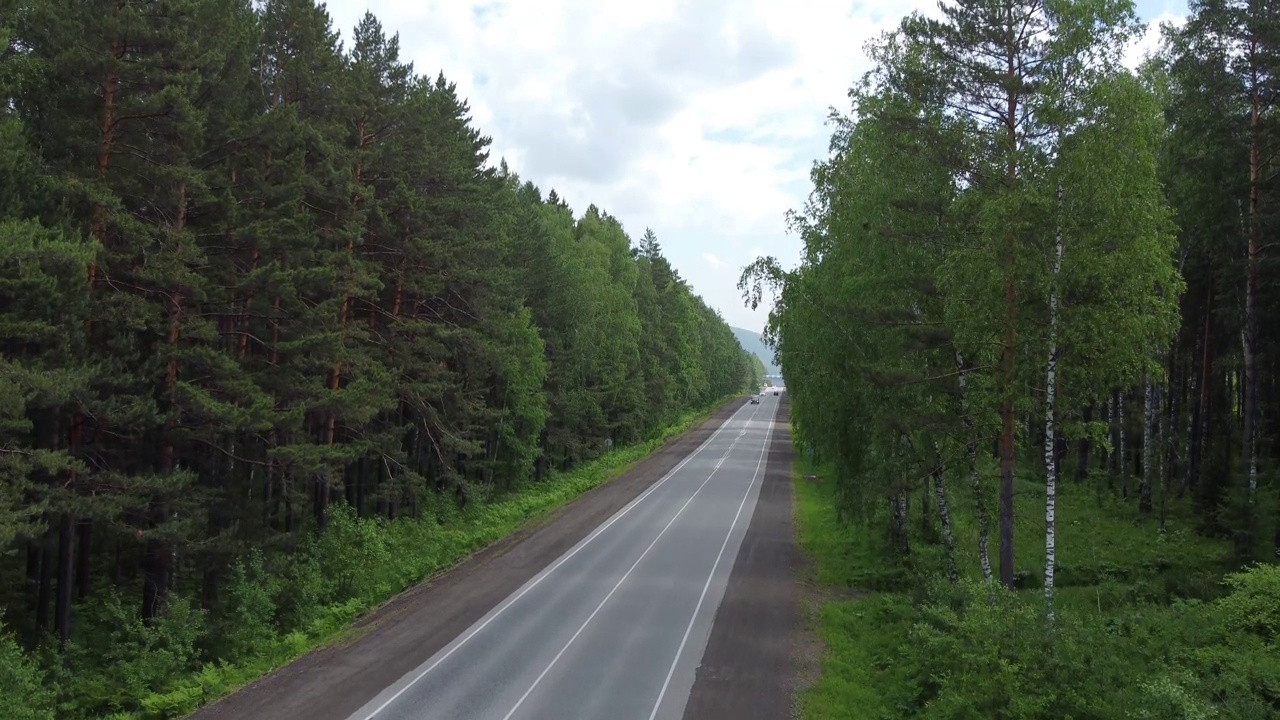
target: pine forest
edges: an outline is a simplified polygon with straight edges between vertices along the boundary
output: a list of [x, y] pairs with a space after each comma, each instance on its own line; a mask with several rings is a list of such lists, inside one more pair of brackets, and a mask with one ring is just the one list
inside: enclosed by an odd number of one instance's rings
[[467, 103], [444, 76], [423, 77], [401, 56], [397, 36], [367, 14], [342, 44], [325, 9], [309, 0], [189, 0], [88, 2], [5, 0], [0, 3], [0, 618], [0, 715], [8, 718], [177, 717], [326, 640], [366, 609], [514, 529], [525, 518], [587, 488], [729, 399], [759, 386], [763, 369], [664, 257], [655, 233], [629, 239], [619, 220], [593, 205], [578, 215], [553, 191], [545, 193], [487, 154], [490, 140], [473, 125]]

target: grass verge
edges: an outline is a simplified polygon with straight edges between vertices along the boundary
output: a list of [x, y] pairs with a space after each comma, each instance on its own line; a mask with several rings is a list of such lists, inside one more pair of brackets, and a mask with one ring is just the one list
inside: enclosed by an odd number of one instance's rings
[[812, 580], [817, 586], [817, 605], [807, 609], [806, 630], [816, 633], [823, 646], [819, 678], [802, 693], [797, 704], [804, 719], [858, 720], [893, 716], [888, 688], [902, 686], [906, 681], [892, 661], [899, 645], [906, 641], [909, 627], [911, 599], [905, 592], [866, 592], [896, 574], [884, 560], [882, 544], [861, 526], [841, 523], [836, 516], [834, 486], [825, 468], [817, 468], [816, 474], [806, 477], [801, 470], [802, 462], [799, 452], [793, 470], [797, 542], [811, 562]]

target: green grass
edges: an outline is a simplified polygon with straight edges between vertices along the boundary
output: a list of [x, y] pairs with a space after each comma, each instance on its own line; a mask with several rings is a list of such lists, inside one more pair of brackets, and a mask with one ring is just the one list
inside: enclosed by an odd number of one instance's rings
[[[806, 479], [799, 460], [794, 467], [797, 541], [813, 564], [811, 571], [824, 599], [807, 620], [824, 645], [819, 679], [798, 698], [802, 716], [810, 719], [924, 717], [918, 705], [921, 684], [929, 672], [927, 658], [912, 657], [923, 623], [945, 628], [921, 613], [931, 579], [941, 576], [945, 557], [940, 540], [925, 537], [919, 493], [912, 500], [909, 525], [913, 555], [907, 564], [895, 559], [879, 530], [887, 524], [887, 507], [867, 523], [843, 523], [837, 520], [834, 482], [829, 468], [815, 468], [816, 479]], [[1065, 658], [1071, 643], [1106, 642], [1105, 657], [1091, 659], [1099, 676], [1117, 677], [1115, 693], [1127, 693], [1147, 675], [1157, 675], [1195, 621], [1183, 615], [1181, 599], [1210, 599], [1223, 595], [1222, 576], [1231, 568], [1228, 542], [1196, 536], [1188, 507], [1170, 504], [1164, 533], [1158, 531], [1157, 518], [1138, 515], [1135, 502], [1101, 501], [1091, 487], [1063, 482], [1058, 495], [1056, 607], [1076, 634], [1058, 649]], [[1016, 489], [1015, 566], [1029, 587], [1018, 592], [1030, 615], [1019, 617], [1019, 631], [995, 618], [997, 635], [1025, 631], [1040, 611], [1044, 557], [1044, 490], [1042, 484], [1024, 477]], [[967, 487], [949, 487], [959, 570], [966, 579], [981, 580], [972, 497]], [[990, 548], [993, 570], [998, 570], [994, 512]], [[957, 672], [985, 672], [985, 659]], [[1115, 627], [1128, 636], [1115, 641]], [[1123, 705], [1126, 699], [1105, 699]], [[981, 715], [975, 704], [966, 708]]]
[[[1232, 567], [1230, 544], [1223, 540], [1204, 537], [1196, 533], [1189, 502], [1168, 502], [1164, 532], [1159, 531], [1158, 513], [1145, 516], [1138, 514], [1136, 495], [1126, 502], [1110, 495], [1100, 499], [1092, 486], [1068, 481], [1059, 483], [1056, 507], [1056, 552], [1055, 595], [1061, 607], [1092, 607], [1093, 611], [1122, 609], [1137, 601], [1164, 601], [1174, 597], [1210, 599], [1221, 593], [1221, 576]], [[1020, 476], [1015, 492], [1015, 571], [1032, 587], [1025, 592], [1042, 593], [1045, 564], [1045, 488], [1042, 479]], [[977, 550], [979, 533], [973, 510], [973, 498], [970, 488], [953, 483], [948, 489], [951, 502], [958, 565], [965, 578], [982, 578]], [[943, 567], [943, 546], [921, 542], [917, 534], [912, 550], [920, 552], [922, 565], [936, 571]], [[998, 572], [998, 533], [995, 503], [989, 501], [990, 527], [989, 549], [993, 572]], [[917, 504], [913, 524], [919, 526]]]
[[141, 699], [141, 710], [110, 715], [111, 720], [142, 720], [183, 717], [319, 647], [347, 642], [361, 633], [351, 625], [404, 590], [454, 568], [475, 553], [528, 526], [543, 521], [546, 516], [586, 492], [617, 477], [676, 437], [711, 417], [728, 403], [728, 398], [703, 411], [689, 412], [650, 441], [616, 450], [565, 474], [555, 473], [540, 483], [527, 482], [502, 495], [470, 503], [465, 509], [441, 509], [439, 523], [335, 517], [324, 540], [334, 546], [320, 555], [330, 558], [336, 568], [351, 570], [349, 598], [319, 608], [302, 628], [280, 635], [268, 630], [249, 656], [228, 664], [209, 664], [194, 674], [168, 682], [166, 690]]
[[[911, 617], [909, 596], [903, 592], [871, 592], [855, 599], [827, 599], [806, 620], [825, 645], [819, 681], [802, 695], [799, 705], [804, 718], [857, 720], [893, 716], [889, 689], [906, 683], [893, 659], [899, 645], [905, 640]], [[846, 525], [837, 520], [832, 483], [828, 474], [819, 467], [816, 481], [805, 479], [798, 461], [794, 471], [797, 542], [812, 561], [813, 578], [822, 589], [840, 591], [864, 589], [890, 583], [897, 573], [886, 563], [882, 543], [859, 525]]]

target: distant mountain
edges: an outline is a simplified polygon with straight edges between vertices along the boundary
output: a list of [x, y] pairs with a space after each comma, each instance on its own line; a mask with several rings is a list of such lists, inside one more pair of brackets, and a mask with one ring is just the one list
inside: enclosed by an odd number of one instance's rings
[[757, 355], [763, 363], [767, 374], [780, 374], [780, 370], [773, 361], [773, 351], [761, 339], [762, 332], [731, 326], [731, 329], [744, 349]]

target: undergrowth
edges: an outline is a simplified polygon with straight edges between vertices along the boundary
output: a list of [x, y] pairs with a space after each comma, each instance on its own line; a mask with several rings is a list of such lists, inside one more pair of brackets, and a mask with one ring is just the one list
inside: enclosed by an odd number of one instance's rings
[[317, 648], [345, 637], [351, 624], [402, 591], [451, 568], [472, 555], [614, 477], [724, 407], [719, 402], [710, 410], [688, 413], [648, 442], [615, 450], [568, 473], [554, 473], [540, 482], [527, 482], [502, 495], [474, 500], [463, 507], [442, 499], [413, 519], [358, 518], [349, 506], [334, 506], [327, 531], [288, 555], [252, 552], [235, 563], [215, 622], [188, 597], [172, 597], [162, 617], [150, 627], [142, 626], [133, 603], [114, 595], [76, 609], [77, 631], [60, 652], [50, 643], [25, 657], [15, 639], [0, 627], [0, 687], [5, 700], [0, 717], [27, 720], [106, 718], [110, 720], [165, 720], [183, 717]]
[[802, 694], [799, 704], [804, 718], [873, 720], [894, 718], [1040, 720], [1058, 719], [1245, 720], [1280, 717], [1280, 569], [1273, 565], [1232, 568], [1228, 542], [1198, 536], [1182, 507], [1170, 505], [1164, 532], [1121, 502], [1101, 502], [1087, 486], [1065, 483], [1060, 492], [1056, 617], [1050, 624], [1043, 600], [1043, 489], [1031, 482], [1020, 483], [1017, 496], [1016, 565], [1022, 590], [1011, 594], [984, 585], [976, 552], [977, 533], [966, 492], [955, 491], [952, 504], [962, 580], [955, 586], [945, 580], [938, 528], [929, 527], [918, 498], [911, 515], [911, 558], [898, 559], [882, 534], [885, 517], [847, 523], [837, 520], [835, 486], [830, 468], [819, 467], [807, 478], [796, 465], [797, 540], [813, 562], [814, 581], [826, 588], [863, 590], [855, 599], [828, 599], [811, 619], [825, 647], [820, 679]]

